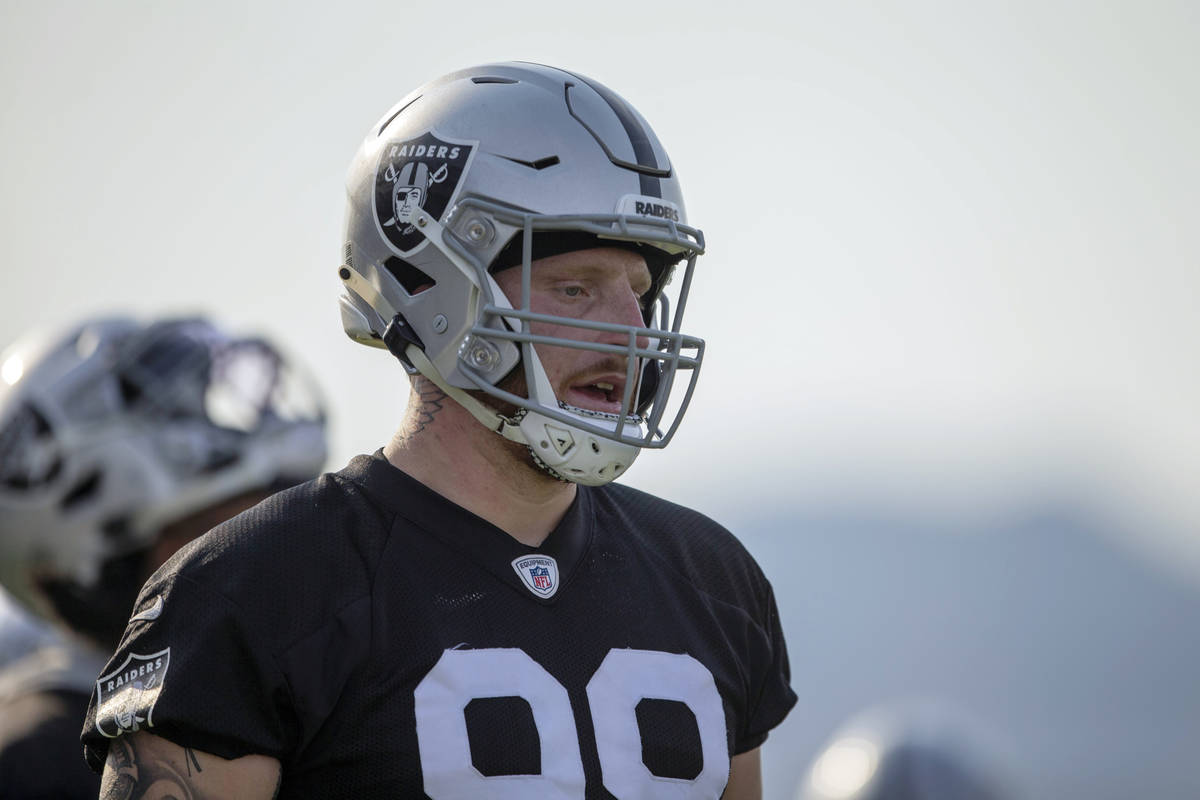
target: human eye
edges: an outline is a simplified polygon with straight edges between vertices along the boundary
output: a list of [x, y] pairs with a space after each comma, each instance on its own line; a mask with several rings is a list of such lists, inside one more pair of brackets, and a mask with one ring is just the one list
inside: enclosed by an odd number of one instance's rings
[[588, 282], [572, 276], [561, 276], [549, 282], [546, 288], [560, 298], [569, 300], [579, 299], [590, 294], [590, 290]]

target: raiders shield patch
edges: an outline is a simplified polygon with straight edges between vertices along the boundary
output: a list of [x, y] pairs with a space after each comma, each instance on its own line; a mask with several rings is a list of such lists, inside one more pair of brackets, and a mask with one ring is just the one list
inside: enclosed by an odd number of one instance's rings
[[478, 143], [471, 141], [456, 141], [443, 139], [428, 131], [415, 139], [390, 142], [383, 148], [376, 173], [374, 200], [376, 220], [382, 234], [401, 256], [411, 255], [427, 241], [414, 224], [414, 214], [420, 209], [438, 220], [454, 200]]
[[122, 734], [153, 727], [152, 713], [167, 674], [170, 658], [170, 648], [150, 655], [130, 654], [120, 668], [96, 681], [96, 694], [97, 710], [95, 716], [97, 730], [105, 737], [114, 738]]
[[547, 598], [552, 597], [556, 592], [559, 585], [559, 575], [557, 563], [553, 557], [539, 555], [523, 556], [513, 560], [512, 566], [528, 589], [538, 597]]

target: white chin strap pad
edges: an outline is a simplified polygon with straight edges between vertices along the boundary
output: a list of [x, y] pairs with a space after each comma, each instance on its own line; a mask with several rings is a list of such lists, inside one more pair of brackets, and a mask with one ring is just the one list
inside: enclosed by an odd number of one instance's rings
[[592, 486], [604, 485], [625, 474], [641, 450], [636, 446], [603, 438], [549, 418], [531, 410], [520, 419], [520, 429], [535, 459], [544, 467], [557, 476], [569, 482]]
[[418, 347], [410, 345], [406, 352], [418, 370], [487, 427], [510, 440], [527, 445], [534, 461], [556, 477], [570, 482], [593, 486], [605, 485], [626, 472], [640, 451], [637, 446], [602, 438], [530, 410], [521, 416], [519, 424], [515, 424], [461, 389], [450, 386]]

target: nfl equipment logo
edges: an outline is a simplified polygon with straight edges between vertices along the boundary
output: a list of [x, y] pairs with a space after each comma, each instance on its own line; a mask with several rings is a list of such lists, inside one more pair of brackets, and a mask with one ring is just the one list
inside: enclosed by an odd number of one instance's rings
[[520, 577], [525, 586], [536, 596], [543, 598], [550, 598], [556, 593], [558, 586], [558, 567], [556, 562], [552, 557], [537, 555], [518, 557], [512, 563], [513, 568]]

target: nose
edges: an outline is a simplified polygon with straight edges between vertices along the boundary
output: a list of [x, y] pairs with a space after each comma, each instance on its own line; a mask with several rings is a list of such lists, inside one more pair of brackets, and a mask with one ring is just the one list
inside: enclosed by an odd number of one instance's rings
[[[605, 321], [641, 329], [645, 326], [640, 299], [631, 289], [625, 289], [609, 303], [609, 314], [605, 315]], [[628, 333], [616, 332], [604, 332], [601, 339], [605, 343], [617, 344], [624, 347], [628, 345], [629, 339]], [[636, 346], [640, 349], [645, 349], [649, 347], [649, 338], [639, 334], [636, 338]]]

